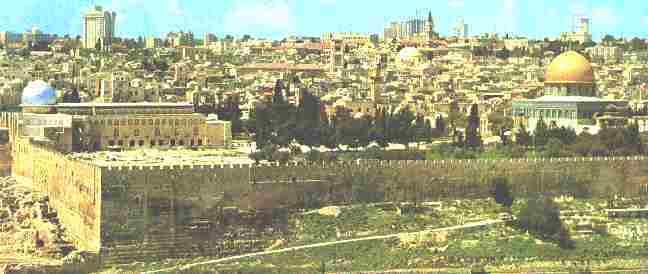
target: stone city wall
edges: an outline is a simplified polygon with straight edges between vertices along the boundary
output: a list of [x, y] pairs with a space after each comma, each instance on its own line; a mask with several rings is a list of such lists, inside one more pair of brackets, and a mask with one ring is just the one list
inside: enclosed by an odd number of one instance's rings
[[[227, 207], [234, 207], [252, 212], [275, 212], [276, 208], [312, 207], [369, 200], [424, 200], [446, 198], [488, 197], [491, 178], [502, 176], [509, 178], [517, 195], [540, 193], [589, 195], [606, 197], [613, 193], [635, 196], [645, 191], [648, 183], [648, 159], [641, 157], [618, 158], [584, 158], [486, 161], [473, 160], [455, 161], [358, 161], [342, 163], [250, 166], [241, 165], [160, 166], [102, 167], [102, 252], [105, 263], [143, 258], [183, 257], [196, 255], [223, 256], [263, 249], [283, 234], [262, 232], [268, 227], [257, 227], [264, 217], [259, 215], [251, 216], [245, 221], [243, 215], [235, 215], [236, 222], [227, 218]], [[266, 219], [271, 224], [281, 224], [282, 220]], [[261, 234], [264, 241], [255, 241]]]
[[100, 247], [101, 181], [101, 169], [95, 166], [69, 159], [63, 154], [32, 143], [29, 139], [17, 138], [13, 144], [13, 156], [12, 174], [19, 182], [31, 184], [35, 189], [45, 193], [49, 198], [49, 204], [56, 209], [60, 221], [73, 239], [75, 246], [90, 252], [98, 252]]

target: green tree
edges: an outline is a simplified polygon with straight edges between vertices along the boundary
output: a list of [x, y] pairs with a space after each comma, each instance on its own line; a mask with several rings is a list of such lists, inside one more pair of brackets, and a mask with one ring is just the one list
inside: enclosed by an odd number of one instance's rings
[[321, 108], [321, 104], [318, 98], [305, 90], [303, 90], [299, 106], [297, 108], [297, 124], [296, 137], [299, 142], [310, 147], [318, 146], [322, 143], [321, 117], [320, 112]]
[[415, 116], [409, 109], [405, 108], [396, 114], [391, 116], [388, 123], [389, 139], [400, 144], [402, 144], [408, 147], [409, 143], [414, 140], [414, 128], [413, 123], [415, 120]]
[[641, 135], [639, 131], [639, 127], [636, 121], [626, 127], [624, 131], [624, 138], [625, 150], [622, 154], [628, 155], [639, 154], [643, 154], [643, 146], [641, 138]]
[[523, 126], [525, 125], [521, 125], [516, 135], [516, 142], [519, 146], [528, 147], [531, 143], [531, 137], [529, 133], [525, 127]]
[[218, 115], [219, 119], [229, 121], [231, 122], [232, 134], [238, 134], [242, 132], [244, 128], [241, 119], [242, 114], [240, 109], [240, 105], [238, 97], [230, 97], [225, 100], [225, 102], [217, 107], [216, 112]]
[[550, 138], [545, 146], [544, 152], [544, 156], [548, 158], [556, 158], [565, 156], [564, 144], [558, 139], [556, 138]]
[[647, 50], [646, 49], [646, 44], [644, 40], [637, 37], [634, 37], [629, 43], [630, 50], [631, 49], [637, 51]]
[[297, 134], [296, 116], [297, 110], [293, 105], [286, 101], [284, 95], [285, 87], [282, 80], [277, 80], [274, 90], [270, 116], [272, 127], [272, 143], [277, 145], [280, 147], [288, 147], [295, 138]]
[[496, 202], [508, 208], [512, 206], [514, 199], [511, 189], [510, 183], [506, 177], [495, 177], [491, 182], [491, 193]]
[[569, 249], [574, 247], [574, 244], [560, 218], [560, 210], [558, 206], [551, 198], [539, 196], [535, 197], [529, 198], [518, 214], [517, 219], [520, 229], [527, 231], [533, 235], [542, 239], [558, 242], [562, 248]]
[[628, 135], [625, 129], [613, 128], [603, 128], [599, 133], [597, 137], [610, 154], [614, 155], [618, 155], [623, 149], [626, 144], [626, 138]]
[[338, 148], [339, 144], [339, 143], [336, 138], [336, 130], [334, 125], [334, 121], [330, 121], [326, 120], [327, 121], [323, 121], [319, 128], [320, 140], [321, 145], [325, 146], [325, 147], [330, 149], [334, 149]]
[[446, 124], [444, 119], [443, 116], [439, 115], [438, 115], [435, 121], [435, 137], [440, 137], [445, 135], [446, 133]]
[[607, 34], [602, 38], [602, 42], [605, 44], [610, 45], [616, 42], [616, 38], [613, 36], [609, 34]]
[[386, 123], [385, 118], [385, 113], [381, 110], [377, 110], [375, 116], [374, 120], [369, 131], [369, 138], [370, 142], [376, 142], [379, 146], [384, 148], [388, 146], [388, 142], [386, 134], [385, 123]]
[[504, 130], [513, 128], [513, 120], [509, 117], [505, 116], [502, 112], [492, 112], [488, 115], [489, 127], [490, 131], [496, 134], [498, 134]]
[[597, 45], [596, 42], [592, 41], [588, 41], [584, 43], [581, 45], [585, 48], [595, 47]]
[[432, 127], [430, 120], [427, 120], [426, 118], [424, 125], [424, 139], [429, 142], [432, 141], [433, 138], [437, 137], [436, 132], [437, 131], [433, 128]]
[[466, 115], [462, 112], [460, 110], [457, 102], [453, 101], [450, 106], [450, 110], [448, 114], [448, 119], [450, 126], [450, 128], [451, 132], [456, 130], [458, 128], [462, 128], [466, 127], [467, 122]]
[[536, 149], [536, 150], [540, 149], [546, 145], [549, 139], [548, 128], [542, 117], [538, 120], [534, 134], [534, 145]]
[[272, 113], [270, 107], [263, 104], [258, 104], [255, 108], [251, 114], [250, 120], [248, 124], [248, 130], [254, 133], [254, 140], [256, 143], [258, 149], [262, 149], [269, 144], [272, 144], [273, 131], [272, 126], [272, 122], [270, 118]]
[[429, 140], [428, 133], [429, 129], [426, 129], [426, 122], [425, 118], [421, 114], [417, 115], [415, 120], [414, 123], [414, 129], [413, 127], [414, 133], [414, 138], [417, 143], [420, 142]]
[[473, 104], [470, 114], [468, 118], [468, 125], [466, 129], [465, 138], [465, 143], [466, 147], [473, 149], [481, 148], [483, 144], [482, 141], [481, 136], [479, 132], [480, 126], [480, 120], [478, 106], [477, 104]]

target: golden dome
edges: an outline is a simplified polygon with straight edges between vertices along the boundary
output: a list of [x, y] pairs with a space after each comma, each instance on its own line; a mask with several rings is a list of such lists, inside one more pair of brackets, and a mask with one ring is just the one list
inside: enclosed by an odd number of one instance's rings
[[553, 60], [549, 66], [546, 72], [545, 82], [552, 83], [588, 83], [593, 84], [595, 79], [593, 69], [590, 62], [582, 55], [574, 51], [569, 51], [560, 55]]

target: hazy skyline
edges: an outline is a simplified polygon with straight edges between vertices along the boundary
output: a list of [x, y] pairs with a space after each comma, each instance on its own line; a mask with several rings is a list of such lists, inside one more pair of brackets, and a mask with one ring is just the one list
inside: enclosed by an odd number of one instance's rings
[[238, 35], [249, 34], [256, 37], [279, 38], [291, 35], [319, 36], [324, 31], [349, 31], [382, 34], [383, 28], [388, 22], [414, 16], [417, 10], [427, 13], [430, 9], [435, 19], [436, 31], [445, 36], [458, 17], [464, 17], [470, 28], [470, 35], [485, 32], [511, 33], [536, 38], [557, 37], [561, 31], [570, 31], [573, 15], [582, 15], [592, 17], [592, 32], [596, 41], [605, 33], [626, 37], [647, 36], [648, 18], [648, 8], [639, 0], [610, 1], [600, 0], [554, 0], [536, 1], [514, 0], [408, 0], [375, 2], [368, 0], [343, 1], [339, 0], [135, 0], [24, 0], [5, 3], [0, 13], [0, 30], [21, 32], [37, 24], [43, 31], [52, 33], [78, 35], [82, 33], [82, 12], [95, 3], [117, 12], [117, 36], [126, 37], [149, 36], [160, 36], [170, 31], [191, 30], [200, 38], [204, 32], [212, 32], [221, 37], [227, 34]]

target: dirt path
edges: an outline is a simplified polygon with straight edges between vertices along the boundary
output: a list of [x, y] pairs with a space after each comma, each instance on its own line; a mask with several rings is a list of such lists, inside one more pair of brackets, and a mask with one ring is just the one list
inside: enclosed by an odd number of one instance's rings
[[390, 239], [412, 234], [449, 231], [476, 227], [487, 226], [504, 222], [500, 220], [485, 220], [483, 221], [455, 226], [433, 229], [425, 230], [417, 232], [407, 233], [400, 233], [378, 236], [374, 236], [352, 239], [327, 242], [286, 248], [270, 251], [259, 252], [223, 258], [197, 263], [188, 264], [183, 266], [177, 266], [159, 270], [147, 272], [142, 273], [157, 273], [168, 272], [176, 270], [185, 270], [200, 266], [215, 264], [262, 256], [271, 255], [308, 249], [331, 246], [341, 244], [351, 243], [365, 241]]

